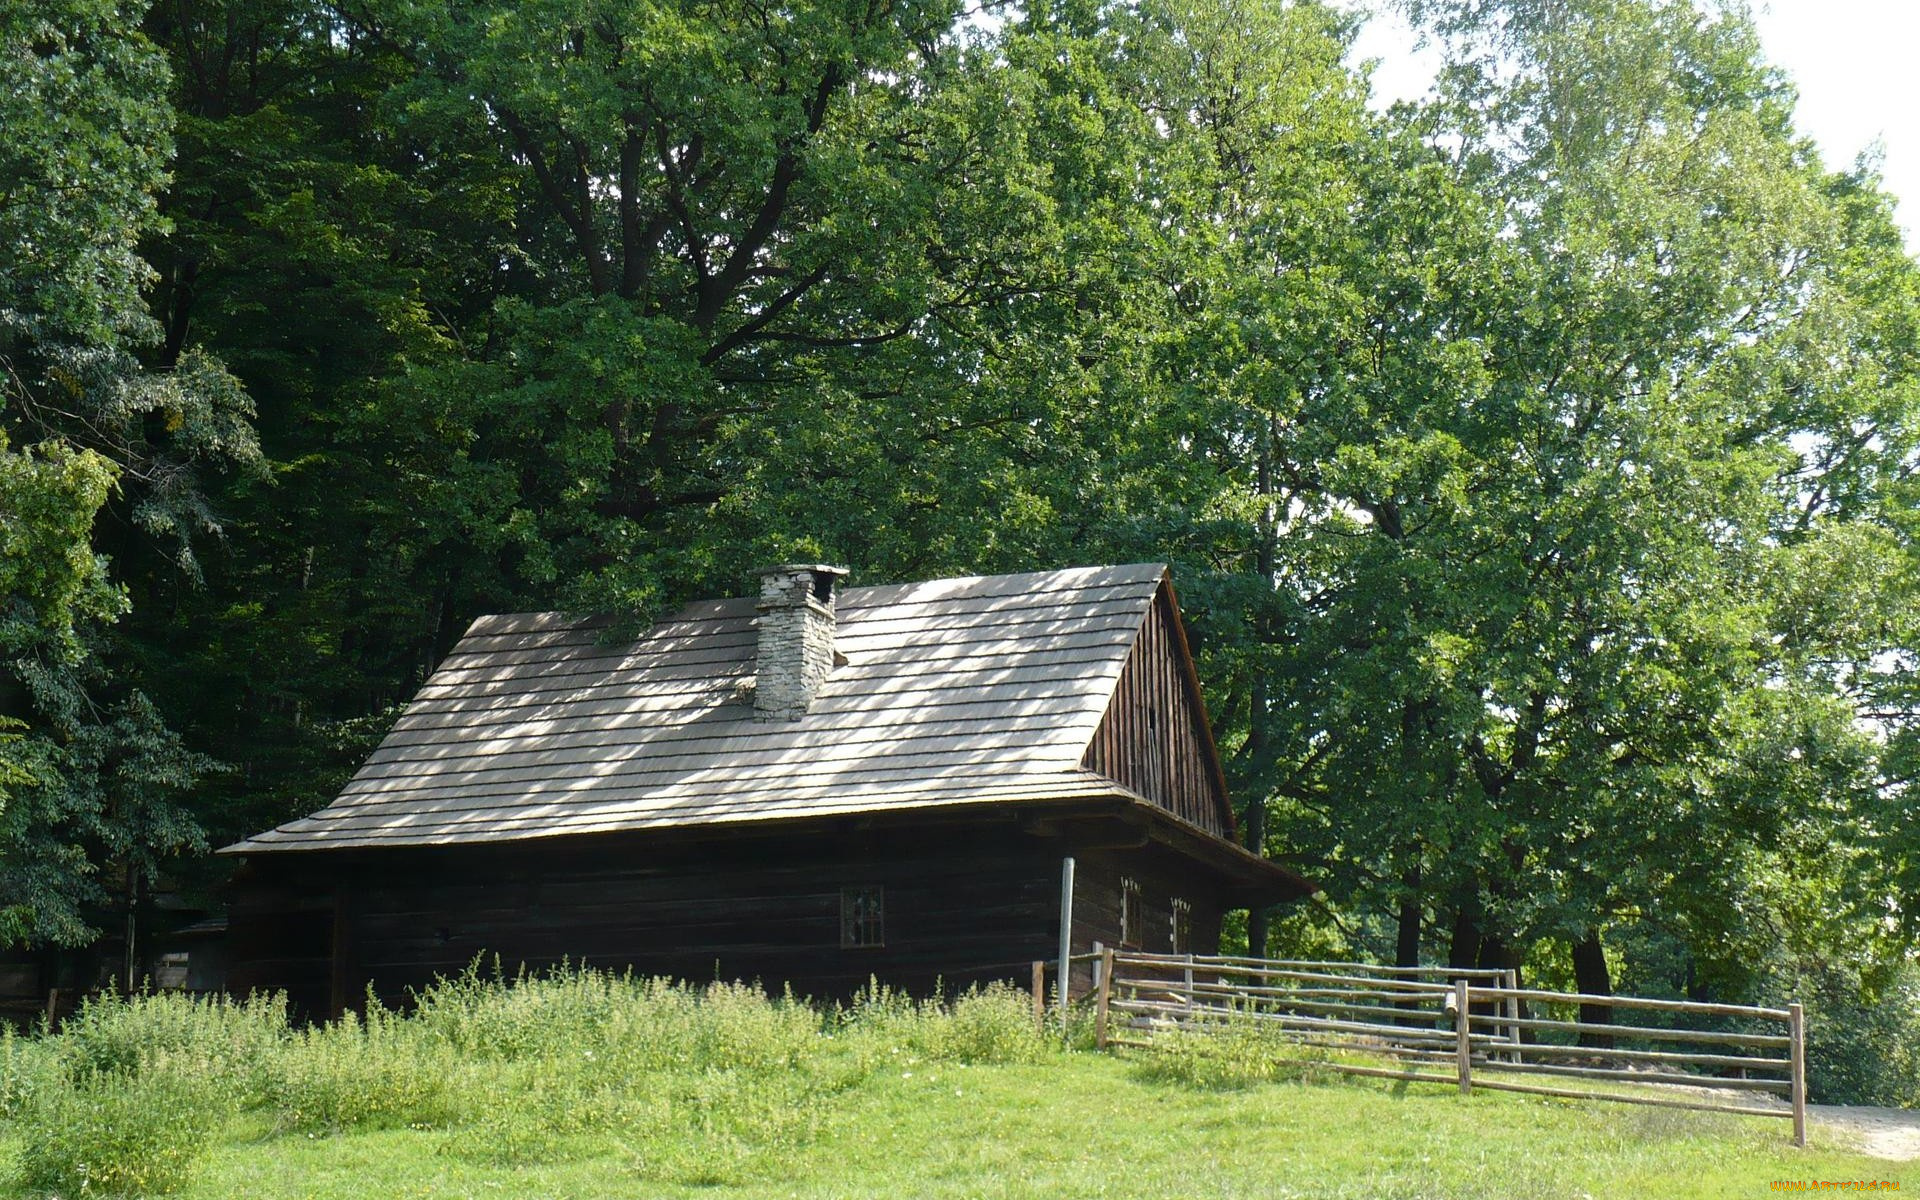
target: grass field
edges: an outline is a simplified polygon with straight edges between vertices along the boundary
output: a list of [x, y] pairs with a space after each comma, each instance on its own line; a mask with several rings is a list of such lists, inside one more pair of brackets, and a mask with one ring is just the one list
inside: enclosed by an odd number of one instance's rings
[[1222, 1094], [1143, 1080], [1125, 1064], [1085, 1055], [1037, 1065], [947, 1069], [876, 1081], [827, 1113], [819, 1138], [797, 1152], [703, 1154], [697, 1146], [677, 1161], [649, 1161], [613, 1134], [585, 1138], [574, 1161], [520, 1168], [488, 1166], [446, 1152], [444, 1136], [424, 1131], [394, 1131], [310, 1140], [237, 1135], [220, 1146], [184, 1195], [194, 1197], [722, 1197], [1553, 1197], [1753, 1197], [1778, 1179], [1907, 1180], [1893, 1165], [1821, 1149], [1798, 1151], [1787, 1145], [1781, 1122], [1625, 1107], [1574, 1106], [1486, 1094], [1463, 1100], [1429, 1088], [1400, 1092], [1370, 1083], [1274, 1083]]
[[735, 991], [715, 997], [587, 975], [523, 988], [477, 987], [406, 1018], [390, 1017], [315, 1035], [288, 1031], [263, 1010], [216, 1016], [128, 1004], [67, 1035], [8, 1044], [0, 1064], [0, 1157], [12, 1196], [148, 1189], [189, 1197], [933, 1197], [1747, 1197], [1769, 1192], [1775, 1180], [1889, 1180], [1920, 1188], [1898, 1165], [1855, 1156], [1832, 1146], [1790, 1147], [1787, 1121], [1530, 1098], [1318, 1075], [1312, 1061], [1287, 1061], [1246, 1042], [1227, 1050], [1111, 1056], [1059, 1050], [1033, 1036], [1018, 996], [978, 996], [955, 1012], [892, 1000], [835, 1018]]

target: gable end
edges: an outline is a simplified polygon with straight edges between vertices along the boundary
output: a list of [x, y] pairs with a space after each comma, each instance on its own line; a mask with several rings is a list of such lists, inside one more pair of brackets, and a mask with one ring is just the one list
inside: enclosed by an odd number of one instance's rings
[[1122, 784], [1184, 820], [1222, 838], [1233, 840], [1234, 826], [1217, 757], [1170, 584], [1162, 582], [1133, 645], [1105, 713], [1083, 759], [1083, 767]]

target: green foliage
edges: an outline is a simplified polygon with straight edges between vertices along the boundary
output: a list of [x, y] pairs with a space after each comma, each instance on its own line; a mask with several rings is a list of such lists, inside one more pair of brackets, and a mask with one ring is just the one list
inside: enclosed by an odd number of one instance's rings
[[337, 1021], [297, 1032], [271, 1061], [265, 1081], [265, 1098], [278, 1123], [286, 1129], [307, 1132], [434, 1126], [446, 1123], [456, 1112], [451, 1094], [453, 1059], [416, 1035], [404, 1018], [372, 1006], [363, 1018], [350, 1013]]
[[74, 1084], [39, 1095], [19, 1125], [23, 1141], [17, 1169], [18, 1183], [32, 1192], [60, 1195], [150, 1196], [176, 1192], [189, 1181], [211, 1135], [220, 1128], [227, 1107], [212, 1083], [173, 1069], [130, 1074], [90, 1073]]
[[53, 443], [14, 453], [0, 430], [0, 506], [11, 515], [0, 529], [0, 595], [6, 598], [6, 609], [0, 612], [0, 653], [12, 658], [45, 645], [57, 661], [74, 661], [84, 653], [78, 630], [90, 623], [114, 619], [124, 611], [125, 597], [108, 582], [104, 563], [88, 543], [94, 516], [107, 499], [117, 474], [112, 464], [96, 453]]
[[44, 1097], [69, 1085], [69, 1078], [55, 1046], [41, 1039], [19, 1036], [10, 1024], [0, 1028], [0, 1120], [10, 1123], [18, 1120], [41, 1104]]
[[170, 1070], [202, 1080], [240, 1103], [254, 1103], [262, 1093], [265, 1070], [290, 1036], [285, 997], [254, 995], [243, 1000], [222, 996], [199, 997], [159, 991], [124, 997], [88, 997], [77, 1012], [62, 1024], [58, 1038], [51, 1041], [67, 1070], [77, 1078], [92, 1075], [133, 1075]]
[[[1782, 1123], [1688, 1115], [1645, 1120], [1635, 1110], [1349, 1081], [1337, 1088], [1317, 1086], [1319, 1057], [1244, 1021], [1130, 1062], [1050, 1050], [1026, 1027], [1032, 1016], [1017, 992], [990, 988], [942, 1007], [878, 989], [839, 1014], [791, 1016], [792, 1003], [733, 988], [695, 989], [573, 969], [511, 982], [470, 977], [434, 987], [435, 1010], [410, 1017], [383, 1011], [297, 1036], [285, 1032], [278, 1004], [231, 1005], [153, 998], [99, 1002], [70, 1029], [36, 1038], [0, 1037], [0, 1160], [13, 1163], [8, 1194], [355, 1195], [369, 1188], [615, 1194], [680, 1187], [829, 1194], [976, 1195], [986, 1180], [1009, 1195], [1048, 1194], [1099, 1165], [1126, 1160], [1130, 1171], [1106, 1182], [1121, 1195], [1260, 1189], [1282, 1171], [1320, 1170], [1360, 1188], [1431, 1195], [1558, 1194], [1609, 1179], [1648, 1193], [1685, 1195], [1685, 1181], [1738, 1169], [1761, 1181], [1793, 1161], [1853, 1177], [1863, 1164], [1822, 1151], [1790, 1151]], [[605, 1056], [627, 1032], [651, 1030], [660, 1038], [630, 1061]], [[502, 1049], [487, 1039], [527, 1024], [554, 1027]], [[263, 1091], [250, 1093], [234, 1063], [259, 1063]], [[297, 1126], [286, 1119], [288, 1103], [309, 1115]]]
[[234, 379], [208, 354], [181, 346], [160, 372], [145, 370], [135, 355], [161, 335], [140, 294], [155, 272], [138, 254], [139, 238], [162, 229], [155, 201], [172, 147], [166, 59], [137, 30], [137, 8], [110, 0], [29, 0], [0, 12], [0, 218], [0, 513], [0, 721], [19, 731], [0, 751], [0, 945], [85, 942], [93, 933], [83, 911], [103, 898], [94, 876], [103, 861], [126, 867], [129, 879], [152, 879], [157, 858], [205, 848], [197, 824], [179, 802], [179, 793], [207, 772], [212, 762], [182, 745], [146, 694], [128, 686], [104, 653], [105, 627], [127, 611], [128, 589], [111, 581], [98, 517], [114, 495], [126, 503], [121, 538], [130, 550], [160, 550], [188, 578], [195, 572], [194, 536], [219, 529], [201, 483], [208, 472], [259, 467], [250, 403]]
[[514, 1060], [568, 1058], [599, 1064], [607, 1071], [706, 1071], [781, 1069], [793, 1065], [811, 1048], [821, 1024], [817, 1011], [790, 998], [771, 1001], [759, 989], [737, 984], [691, 985], [659, 978], [624, 975], [583, 967], [561, 967], [539, 975], [522, 975], [511, 981], [483, 975], [475, 963], [458, 977], [440, 980], [419, 995], [412, 1020], [428, 1038], [468, 1056]]
[[1767, 980], [1767, 1000], [1776, 1004], [1799, 1000], [1805, 1006], [1807, 1026], [1806, 1055], [1810, 1097], [1817, 1103], [1875, 1105], [1906, 1108], [1920, 1107], [1920, 969], [1908, 964], [1876, 976], [1849, 962], [1791, 964]]
[[[1255, 840], [1325, 880], [1345, 935], [1379, 955], [1416, 949], [1466, 962], [1517, 963], [1539, 938], [1589, 945], [1638, 923], [1686, 938], [1705, 969], [1738, 905], [1802, 847], [1831, 842], [1848, 861], [1849, 887], [1812, 886], [1797, 918], [1868, 926], [1905, 907], [1887, 872], [1913, 824], [1900, 781], [1873, 770], [1883, 751], [1869, 714], [1899, 738], [1908, 714], [1881, 699], [1911, 669], [1905, 479], [1920, 429], [1909, 331], [1917, 273], [1864, 178], [1827, 173], [1791, 129], [1791, 94], [1761, 61], [1743, 18], [1682, 3], [1519, 4], [1420, 4], [1451, 57], [1438, 102], [1381, 118], [1349, 153], [1195, 154], [1216, 218], [1245, 236], [1192, 248], [1217, 279], [1169, 342], [1194, 384], [1192, 404], [1162, 411], [1213, 468], [1174, 501], [1219, 519], [1184, 522], [1202, 579], [1186, 583], [1224, 749]], [[1195, 114], [1279, 123], [1279, 88], [1256, 104], [1192, 103]], [[1269, 24], [1243, 47], [1246, 75], [1293, 44]], [[1292, 171], [1301, 158], [1322, 171], [1303, 193]]]
[[0, 152], [0, 184], [10, 202], [0, 206], [0, 241], [9, 269], [0, 275], [0, 323], [7, 349], [20, 336], [103, 345], [140, 333], [147, 321], [137, 293], [152, 271], [137, 255], [136, 238], [151, 221], [168, 154], [171, 117], [162, 97], [168, 74], [164, 60], [145, 39], [130, 35], [132, 8], [112, 0], [41, 0], [9, 7], [0, 19], [0, 99], [9, 136]]
[[976, 1064], [1003, 1064], [1040, 1062], [1049, 1049], [1033, 1020], [1030, 996], [1006, 983], [996, 983], [977, 989], [970, 989], [954, 1001], [936, 1056], [942, 1060]]
[[1038, 1061], [1049, 1053], [1051, 1042], [1045, 1030], [1035, 1028], [1030, 995], [1002, 982], [967, 989], [949, 1005], [936, 1000], [919, 1000], [871, 980], [866, 988], [837, 1013], [836, 1030], [871, 1069], [882, 1069], [905, 1054], [908, 1060], [978, 1064], [1012, 1064]]
[[[1770, 985], [1750, 969], [1812, 930], [1839, 937], [1863, 979], [1887, 968], [1887, 928], [1914, 935], [1920, 880], [1919, 556], [1920, 277], [1870, 173], [1829, 171], [1792, 129], [1792, 95], [1734, 8], [1672, 0], [1417, 0], [1450, 62], [1435, 103], [1370, 113], [1364, 76], [1345, 66], [1356, 23], [1325, 4], [1254, 0], [1031, 3], [983, 25], [950, 0], [751, 8], [616, 1], [194, 0], [136, 11], [108, 0], [29, 0], [0, 15], [0, 512], [0, 693], [0, 943], [85, 941], [106, 878], [218, 880], [196, 851], [307, 809], [337, 786], [474, 614], [509, 608], [609, 609], [631, 623], [689, 596], [739, 592], [744, 564], [797, 554], [850, 561], [864, 582], [1101, 559], [1173, 560], [1248, 840], [1326, 884], [1326, 901], [1278, 931], [1287, 945], [1523, 963], [1542, 944], [1609, 952], [1623, 977], [1738, 999]], [[446, 1047], [519, 1065], [565, 1059], [560, 1027], [643, 1073], [811, 1063], [802, 1008], [583, 977], [514, 994], [434, 992], [421, 1012]], [[1009, 1014], [985, 1000], [952, 1021], [875, 999], [847, 1027], [854, 1044], [891, 1021], [915, 1056], [1020, 1054]]]
[[30, 1192], [60, 1195], [155, 1195], [175, 1191], [189, 1180], [208, 1143], [240, 1108], [260, 1104], [267, 1068], [284, 1053], [287, 1031], [284, 1001], [276, 997], [236, 1001], [164, 995], [92, 998], [54, 1036], [22, 1037], [0, 1030], [0, 1116], [19, 1130], [25, 1142], [16, 1165], [16, 1181]]
[[1189, 1087], [1217, 1091], [1239, 1091], [1261, 1084], [1284, 1080], [1328, 1081], [1339, 1077], [1322, 1066], [1329, 1053], [1305, 1046], [1269, 1024], [1250, 1018], [1228, 1016], [1205, 1027], [1175, 1030], [1155, 1037], [1155, 1051], [1138, 1059], [1136, 1071], [1142, 1079], [1176, 1082]]
[[770, 999], [756, 988], [721, 984], [700, 987], [571, 967], [506, 983], [471, 968], [460, 977], [437, 983], [421, 995], [412, 1023], [425, 1043], [448, 1047], [460, 1061], [486, 1064], [484, 1070], [458, 1074], [452, 1104], [460, 1114], [443, 1142], [447, 1152], [470, 1161], [509, 1164], [565, 1161], [586, 1152], [582, 1134], [613, 1134], [639, 1169], [651, 1177], [697, 1184], [750, 1178], [767, 1157], [788, 1153], [815, 1137], [823, 1104], [878, 1075], [941, 1063], [1036, 1062], [1045, 1052], [1025, 997], [1005, 986], [967, 992], [948, 1007], [875, 987], [824, 1027], [819, 1012], [790, 998]]
[[[105, 501], [116, 474], [110, 462], [90, 451], [75, 451], [56, 443], [13, 452], [0, 428], [0, 510], [10, 514], [0, 525], [0, 659], [57, 679], [84, 659], [83, 629], [94, 623], [113, 619], [125, 609], [124, 595], [107, 580], [106, 565], [88, 542], [95, 513]], [[80, 935], [70, 896], [74, 876], [84, 869], [84, 856], [71, 847], [46, 848], [43, 841], [50, 823], [42, 810], [49, 777], [57, 774], [62, 754], [57, 744], [13, 713], [6, 676], [0, 673], [0, 946], [21, 943], [37, 933]]]

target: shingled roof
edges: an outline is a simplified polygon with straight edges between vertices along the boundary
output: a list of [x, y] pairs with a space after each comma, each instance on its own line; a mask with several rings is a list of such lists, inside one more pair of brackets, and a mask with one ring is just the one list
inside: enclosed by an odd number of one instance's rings
[[835, 647], [844, 657], [799, 721], [756, 722], [749, 699], [755, 653], [754, 600], [737, 599], [691, 604], [628, 644], [605, 645], [602, 624], [549, 613], [486, 616], [476, 620], [337, 799], [320, 811], [226, 848], [235, 852], [442, 844], [969, 805], [1142, 798], [1080, 765], [1167, 570], [1156, 563], [843, 589], [838, 596]]

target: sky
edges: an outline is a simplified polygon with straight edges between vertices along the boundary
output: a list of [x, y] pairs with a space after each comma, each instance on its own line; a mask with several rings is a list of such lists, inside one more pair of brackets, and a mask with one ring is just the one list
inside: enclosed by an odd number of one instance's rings
[[[1879, 142], [1885, 191], [1906, 199], [1896, 210], [1910, 251], [1920, 248], [1920, 70], [1913, 75], [1915, 52], [1920, 49], [1920, 0], [1754, 0], [1752, 7], [1766, 57], [1795, 80], [1800, 95], [1796, 120], [1801, 131], [1816, 141], [1829, 168], [1849, 167], [1861, 152]], [[1414, 36], [1396, 16], [1382, 13], [1368, 21], [1354, 50], [1354, 60], [1380, 59], [1374, 78], [1375, 96], [1383, 103], [1424, 95], [1437, 64], [1433, 54], [1413, 51]]]

